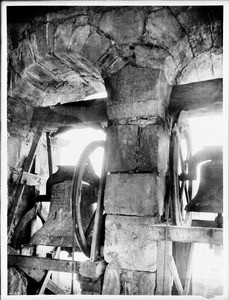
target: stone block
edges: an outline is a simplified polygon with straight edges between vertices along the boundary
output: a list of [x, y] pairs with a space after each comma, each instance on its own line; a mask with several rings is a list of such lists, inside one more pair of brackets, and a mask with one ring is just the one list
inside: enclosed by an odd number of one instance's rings
[[160, 117], [164, 119], [165, 117], [165, 107], [160, 101], [156, 100], [145, 100], [147, 101], [143, 101], [124, 103], [117, 103], [109, 105], [108, 103], [107, 108], [107, 114], [109, 119], [112, 120], [130, 118], [132, 119], [136, 117], [146, 117], [153, 116]]
[[120, 295], [121, 291], [121, 278], [120, 273], [121, 275], [121, 269], [112, 265], [108, 265], [106, 268], [104, 278], [102, 293], [104, 295]]
[[149, 67], [153, 69], [159, 69], [163, 71], [168, 82], [172, 85], [176, 76], [178, 72], [177, 66], [173, 58], [169, 52], [167, 50], [160, 48], [145, 46], [141, 46], [139, 45], [135, 47], [134, 52], [136, 58], [136, 62], [137, 66], [142, 67]]
[[97, 261], [95, 262], [88, 260], [81, 262], [79, 268], [79, 274], [83, 277], [89, 278], [93, 280], [97, 280], [104, 272], [106, 265], [106, 264], [104, 260]]
[[165, 176], [158, 177], [155, 173], [133, 174], [128, 174], [122, 173], [120, 174], [111, 174], [107, 176], [107, 180], [106, 184], [104, 202], [105, 210], [107, 214], [135, 215], [136, 216], [151, 216], [159, 219], [159, 218], [162, 213], [161, 209], [159, 209], [163, 204], [164, 200], [165, 184]]
[[141, 173], [141, 171], [147, 172], [145, 171], [154, 171], [161, 174], [166, 174], [168, 166], [169, 148], [169, 136], [168, 134], [161, 125], [156, 125], [152, 124], [142, 128], [140, 138], [138, 169]]
[[115, 39], [116, 42], [120, 44], [137, 43], [141, 42], [142, 37], [144, 30], [145, 10], [139, 7], [124, 7], [121, 9], [111, 10], [104, 13], [100, 21], [99, 28], [106, 34], [108, 34]]
[[156, 286], [156, 278], [155, 273], [149, 272], [141, 272], [137, 271], [123, 270], [122, 274], [121, 275], [121, 281], [122, 285], [121, 294], [124, 295], [154, 295], [154, 291]]
[[[109, 78], [105, 82], [109, 97], [108, 98], [108, 105], [120, 104], [133, 103], [139, 102], [136, 108], [141, 109], [141, 103], [146, 101], [151, 100], [157, 101], [164, 105], [168, 102], [168, 95], [169, 85], [166, 79], [163, 71], [159, 69], [145, 68], [134, 67], [130, 65], [127, 65], [115, 74]], [[154, 109], [151, 108], [149, 113], [154, 114]], [[146, 113], [143, 113], [147, 115], [147, 110], [142, 110]]]
[[152, 124], [142, 127], [137, 124], [135, 125], [117, 125], [108, 127], [107, 141], [108, 145], [107, 160], [107, 170], [110, 172], [127, 172], [131, 171], [148, 172], [156, 172], [162, 174], [167, 173], [169, 150], [169, 138], [168, 134], [161, 125]]
[[184, 31], [177, 20], [168, 8], [164, 7], [162, 9], [158, 10], [150, 14], [146, 22], [146, 33], [144, 37], [144, 42], [147, 44], [151, 44], [165, 49], [169, 49], [185, 36], [185, 32]]
[[107, 171], [112, 172], [128, 171], [135, 170], [137, 167], [136, 155], [138, 144], [138, 139], [137, 141], [138, 133], [138, 126], [134, 125], [120, 125], [116, 126], [112, 126], [108, 127], [107, 142], [108, 146], [107, 159]]
[[112, 263], [123, 269], [150, 272], [155, 272], [157, 264], [157, 243], [155, 240], [153, 228], [150, 226], [158, 222], [152, 217], [141, 217], [129, 216], [111, 215], [107, 215], [105, 229], [106, 227], [105, 237], [104, 256], [105, 262]]
[[101, 55], [103, 55], [110, 45], [110, 40], [107, 38], [102, 34], [95, 33], [91, 35], [90, 35], [86, 41], [85, 45], [83, 47], [82, 51], [82, 55], [91, 62], [94, 63], [99, 59]]

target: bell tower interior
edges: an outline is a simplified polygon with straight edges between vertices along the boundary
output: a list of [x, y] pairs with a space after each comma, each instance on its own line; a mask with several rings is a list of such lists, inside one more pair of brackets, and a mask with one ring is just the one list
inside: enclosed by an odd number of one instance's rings
[[181, 296], [228, 297], [228, 289], [225, 285], [227, 276], [225, 230], [229, 226], [225, 202], [227, 173], [224, 164], [227, 160], [226, 113], [225, 85], [223, 68], [226, 45], [224, 41], [226, 3], [157, 6], [152, 3], [133, 5], [125, 1], [120, 5], [106, 3], [89, 5], [73, 3], [50, 4], [12, 3], [6, 1], [2, 7], [3, 25], [3, 42], [2, 61], [6, 67], [3, 73], [2, 121], [2, 149], [2, 183], [2, 216], [6, 218], [2, 250], [2, 295], [38, 295], [46, 297], [57, 295], [87, 295], [105, 298], [109, 295], [159, 296], [172, 297]]

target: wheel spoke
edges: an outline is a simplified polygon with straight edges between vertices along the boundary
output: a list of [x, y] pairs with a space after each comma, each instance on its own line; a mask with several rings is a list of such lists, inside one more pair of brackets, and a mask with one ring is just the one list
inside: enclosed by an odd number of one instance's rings
[[[88, 244], [87, 239], [91, 230], [92, 229], [95, 217], [95, 212], [93, 212], [92, 216], [88, 223], [86, 230], [83, 229], [82, 221], [88, 220], [81, 214], [85, 213], [85, 209], [87, 209], [87, 204], [89, 212], [92, 207], [92, 201], [88, 204], [84, 201], [88, 201], [87, 190], [82, 188], [83, 184], [83, 181], [90, 185], [93, 190], [93, 186], [98, 186], [99, 177], [95, 173], [91, 163], [89, 157], [98, 147], [104, 147], [105, 141], [96, 141], [88, 145], [83, 152], [76, 167], [73, 178], [72, 189], [72, 214], [74, 222], [76, 238], [79, 246], [82, 251], [86, 256], [90, 257], [90, 245]], [[86, 196], [83, 196], [85, 192], [86, 190]], [[94, 202], [95, 197], [93, 197]], [[91, 200], [91, 193], [90, 198]], [[94, 191], [95, 194], [95, 188]], [[81, 209], [84, 208], [84, 210]]]
[[183, 111], [174, 118], [173, 127], [171, 131], [170, 148], [170, 164], [171, 177], [170, 175], [171, 181], [172, 213], [174, 223], [177, 225], [183, 225], [190, 224], [191, 220], [191, 213], [186, 213], [185, 208], [191, 197], [192, 191], [192, 183], [187, 179], [188, 166], [187, 164], [192, 152], [191, 145], [191, 139], [189, 131], [188, 124], [187, 114]]

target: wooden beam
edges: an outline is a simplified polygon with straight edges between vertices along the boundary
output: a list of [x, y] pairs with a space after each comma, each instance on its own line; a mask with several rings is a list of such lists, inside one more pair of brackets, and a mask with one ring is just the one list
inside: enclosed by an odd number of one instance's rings
[[[8, 257], [8, 262], [9, 266], [16, 266], [21, 268], [21, 267], [30, 269], [43, 270], [50, 270], [60, 272], [67, 272], [71, 273], [72, 271], [72, 266], [73, 262], [69, 260], [64, 260], [48, 258], [35, 257], [31, 256], [17, 255], [13, 255], [9, 254]], [[76, 268], [76, 273], [78, 273], [80, 262], [75, 262]]]
[[35, 186], [41, 184], [41, 177], [39, 175], [30, 173], [23, 171], [20, 184], [24, 184], [28, 186]]
[[201, 112], [222, 112], [223, 94], [223, 80], [220, 78], [216, 79], [198, 82], [188, 84], [180, 85], [173, 86], [171, 95], [170, 99], [169, 108], [168, 108], [170, 113], [181, 110], [192, 111], [196, 111], [196, 113]]
[[[190, 243], [196, 243], [215, 244], [222, 245], [223, 243], [223, 229], [217, 228], [210, 228], [204, 227], [206, 228], [198, 227], [186, 227], [172, 226], [168, 226], [167, 231], [168, 232], [167, 239], [169, 241], [177, 242]], [[152, 225], [154, 233], [154, 239], [157, 240], [165, 240], [166, 225]]]
[[[18, 208], [21, 201], [21, 197], [23, 193], [25, 188], [25, 184], [20, 183], [18, 186], [12, 202], [10, 211], [8, 215], [8, 238], [11, 234], [12, 229], [13, 231], [13, 225], [15, 217], [17, 213]], [[35, 155], [38, 143], [42, 134], [42, 127], [39, 126], [34, 136], [30, 151], [24, 163], [23, 170], [25, 172], [30, 172]], [[47, 114], [45, 114], [45, 118], [47, 119]]]
[[[44, 129], [52, 131], [62, 127], [83, 126], [93, 125], [105, 123], [108, 121], [106, 106], [106, 98], [102, 99], [97, 99], [84, 101], [80, 101], [73, 103], [60, 105], [60, 104], [50, 107], [40, 107], [35, 109], [33, 117], [32, 124], [34, 126], [38, 123], [44, 122], [44, 115], [50, 114], [48, 120], [45, 120], [46, 124]], [[169, 113], [172, 113], [178, 110], [184, 110], [189, 111], [190, 114], [217, 113], [221, 113], [222, 109], [223, 93], [222, 95], [223, 82], [221, 78], [212, 80], [198, 82], [182, 85], [173, 86], [169, 106]]]
[[[30, 277], [34, 279], [35, 281], [40, 282], [44, 278], [45, 274], [46, 273], [42, 270], [32, 269], [30, 268], [18, 267], [22, 270]], [[65, 294], [65, 291], [60, 288], [50, 279], [49, 280], [47, 285], [47, 289], [48, 289], [55, 294]], [[19, 255], [16, 250], [15, 250], [11, 247], [9, 245], [7, 246], [8, 254], [11, 254], [15, 256], [19, 256]]]
[[170, 255], [169, 260], [169, 265], [171, 273], [172, 273], [173, 279], [175, 283], [175, 285], [179, 295], [183, 295], [184, 292], [182, 284], [178, 273], [176, 265], [174, 259], [172, 255]]
[[106, 123], [108, 119], [106, 111], [106, 103], [103, 98], [103, 100], [82, 101], [70, 104], [58, 105], [50, 107], [40, 107], [35, 109], [34, 111], [32, 123], [33, 126], [44, 122], [44, 116], [48, 111], [49, 115], [48, 120], [45, 120], [45, 129], [53, 132], [53, 129], [57, 129], [61, 127], [84, 126]]

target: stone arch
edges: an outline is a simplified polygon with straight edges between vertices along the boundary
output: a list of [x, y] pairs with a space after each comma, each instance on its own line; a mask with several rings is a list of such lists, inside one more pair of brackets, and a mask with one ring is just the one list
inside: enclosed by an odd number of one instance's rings
[[53, 105], [59, 102], [75, 102], [97, 92], [105, 91], [103, 78], [116, 72], [128, 64], [136, 67], [158, 69], [162, 69], [170, 85], [179, 84], [221, 77], [222, 63], [222, 23], [220, 8], [198, 7], [174, 7], [96, 7], [92, 8], [86, 7], [70, 7], [60, 11], [51, 12], [34, 19], [32, 23], [21, 24], [9, 40], [10, 48], [8, 57], [9, 67], [9, 96], [32, 102], [34, 106], [42, 106]]

